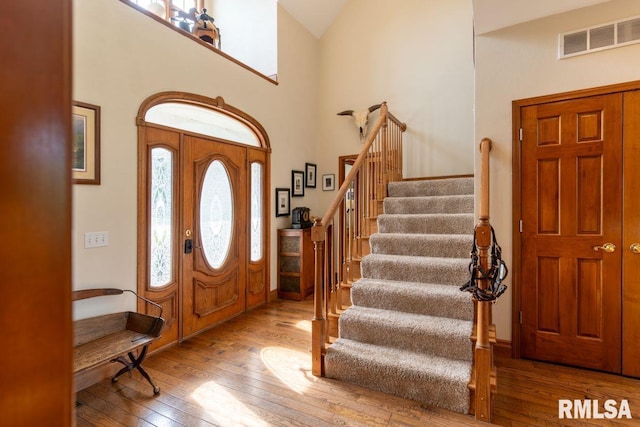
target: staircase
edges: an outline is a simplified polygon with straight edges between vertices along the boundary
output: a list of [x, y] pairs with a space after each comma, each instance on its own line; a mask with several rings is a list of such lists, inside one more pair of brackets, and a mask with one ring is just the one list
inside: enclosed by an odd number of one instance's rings
[[460, 291], [459, 287], [468, 280], [469, 253], [473, 240], [474, 178], [452, 178], [435, 180], [389, 182], [388, 197], [384, 199], [384, 213], [378, 216], [378, 233], [370, 236], [371, 253], [363, 258], [361, 264], [362, 277], [351, 286], [352, 305], [339, 318], [339, 338], [327, 348], [324, 362], [325, 376], [459, 412], [468, 414], [470, 407], [469, 385], [472, 371], [473, 347], [470, 338], [473, 327], [473, 304], [469, 294]]

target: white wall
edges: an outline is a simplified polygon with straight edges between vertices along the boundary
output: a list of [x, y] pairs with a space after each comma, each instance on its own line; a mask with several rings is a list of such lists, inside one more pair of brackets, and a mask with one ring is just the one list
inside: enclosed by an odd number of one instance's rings
[[[358, 153], [361, 147], [356, 129], [351, 118], [335, 115], [345, 109], [362, 110], [381, 101], [387, 101], [390, 111], [409, 126], [405, 136], [405, 177], [436, 176], [473, 173], [473, 53], [472, 6], [469, 0], [397, 0], [349, 0], [336, 20], [321, 39], [320, 105], [319, 109], [320, 135], [319, 142], [323, 150], [318, 174], [337, 173], [337, 156]], [[378, 117], [374, 112], [371, 122]]]
[[[475, 141], [489, 136], [494, 142], [491, 154], [491, 221], [494, 226], [507, 263], [511, 266], [512, 254], [512, 114], [511, 109], [513, 100], [631, 81], [640, 79], [640, 44], [561, 60], [557, 60], [557, 35], [561, 33], [640, 14], [640, 3], [636, 0], [613, 0], [613, 1], [481, 35], [476, 38], [476, 116]], [[496, 324], [498, 338], [511, 340], [511, 293], [507, 292], [494, 307], [494, 320]], [[476, 174], [480, 174], [479, 165], [476, 158]]]
[[[73, 5], [73, 77], [73, 99], [102, 106], [101, 158], [101, 186], [74, 185], [73, 193], [73, 288], [114, 287], [136, 290], [137, 202], [137, 131], [135, 119], [140, 104], [151, 94], [169, 90], [191, 92], [211, 97], [222, 96], [226, 102], [250, 114], [264, 126], [270, 138], [272, 150], [272, 188], [266, 196], [272, 201], [275, 187], [290, 186], [290, 172], [292, 168], [301, 168], [315, 157], [317, 122], [318, 41], [285, 12], [278, 7], [279, 86], [263, 79], [154, 21], [121, 2], [110, 0], [74, 0]], [[99, 303], [90, 300], [76, 303], [74, 317], [79, 318], [120, 309], [105, 300]], [[84, 249], [83, 233], [92, 231], [109, 231], [109, 247]], [[289, 224], [290, 218], [276, 218], [270, 214], [271, 235], [276, 237], [276, 230]], [[275, 263], [276, 246], [272, 238], [271, 289], [276, 287]], [[300, 200], [307, 205], [311, 197]]]
[[221, 49], [235, 58], [268, 76], [277, 74], [277, 0], [212, 0], [213, 7], [207, 13], [215, 18], [214, 22], [221, 32]]

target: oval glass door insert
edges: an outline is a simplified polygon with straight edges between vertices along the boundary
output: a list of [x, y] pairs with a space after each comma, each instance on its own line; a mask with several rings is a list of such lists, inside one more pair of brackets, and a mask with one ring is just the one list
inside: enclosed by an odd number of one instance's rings
[[204, 255], [207, 262], [212, 268], [217, 269], [223, 265], [227, 257], [231, 243], [233, 224], [233, 201], [231, 184], [228, 173], [223, 163], [215, 159], [208, 167], [206, 171], [200, 197], [200, 234]]

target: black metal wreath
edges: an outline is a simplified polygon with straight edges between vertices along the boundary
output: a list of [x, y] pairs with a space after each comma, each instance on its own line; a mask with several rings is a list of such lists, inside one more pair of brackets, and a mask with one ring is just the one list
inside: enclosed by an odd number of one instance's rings
[[[501, 248], [496, 240], [494, 228], [491, 226], [492, 241], [491, 245], [490, 266], [486, 272], [480, 265], [476, 240], [476, 233], [474, 232], [473, 246], [471, 252], [471, 261], [469, 265], [470, 280], [463, 285], [459, 290], [470, 292], [477, 301], [494, 301], [506, 291], [507, 287], [503, 282], [508, 273], [508, 269], [501, 256]], [[487, 279], [488, 285], [486, 289], [481, 289], [478, 285], [478, 280]]]

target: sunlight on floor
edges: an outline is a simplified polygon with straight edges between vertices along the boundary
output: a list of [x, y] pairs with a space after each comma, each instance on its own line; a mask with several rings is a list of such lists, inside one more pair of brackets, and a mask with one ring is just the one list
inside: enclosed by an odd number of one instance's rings
[[212, 381], [208, 381], [201, 385], [193, 392], [192, 396], [195, 401], [222, 425], [249, 425], [259, 427], [271, 425], [262, 419], [244, 404], [231, 394], [227, 388], [219, 385]]
[[301, 320], [296, 323], [295, 327], [306, 332], [311, 333], [311, 329], [312, 329], [310, 320]]
[[278, 347], [266, 347], [261, 352], [261, 358], [266, 367], [281, 381], [291, 389], [299, 394], [303, 394], [315, 380], [311, 373], [311, 354], [294, 350]]

